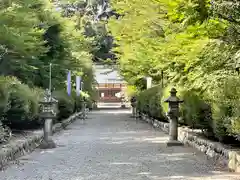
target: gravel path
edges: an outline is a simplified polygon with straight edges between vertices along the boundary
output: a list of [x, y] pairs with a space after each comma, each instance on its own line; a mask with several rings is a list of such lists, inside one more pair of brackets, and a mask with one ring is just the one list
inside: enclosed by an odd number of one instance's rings
[[167, 139], [167, 135], [162, 132], [155, 130], [149, 125], [143, 122], [137, 122], [133, 119], [129, 118], [129, 112], [125, 110], [102, 111], [93, 112], [89, 114], [89, 118], [85, 123], [80, 120], [78, 120], [61, 133], [54, 135], [55, 141], [59, 146], [55, 149], [45, 151], [38, 149], [32, 153], [19, 159], [18, 164], [13, 164], [0, 173], [0, 180], [125, 180], [165, 180], [169, 179], [178, 180], [203, 180], [210, 179], [223, 180], [240, 179], [240, 175], [217, 171], [214, 167], [212, 161], [208, 160], [206, 156], [189, 147], [166, 147], [165, 143]]

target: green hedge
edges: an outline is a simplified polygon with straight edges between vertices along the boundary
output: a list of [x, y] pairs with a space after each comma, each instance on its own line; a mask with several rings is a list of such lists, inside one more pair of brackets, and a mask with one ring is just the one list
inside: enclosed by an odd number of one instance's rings
[[160, 86], [156, 86], [152, 88], [139, 93], [137, 96], [137, 108], [142, 112], [149, 115], [150, 116], [159, 120], [165, 120], [165, 118], [163, 114], [163, 110], [161, 104], [161, 99], [162, 95], [161, 88]]
[[68, 117], [72, 114], [73, 114], [75, 107], [75, 102], [73, 97], [72, 96], [68, 96], [67, 92], [65, 91], [57, 91], [53, 92], [53, 97], [58, 100], [58, 107], [57, 120], [60, 121], [62, 121], [60, 120]]
[[213, 125], [214, 129], [214, 131], [217, 137], [222, 140], [228, 140], [230, 135], [231, 136], [240, 135], [240, 81], [239, 77], [228, 77], [220, 87], [216, 89], [218, 91], [214, 92], [209, 92], [208, 95], [208, 101], [211, 102], [212, 112], [214, 121]]
[[1, 108], [2, 114], [1, 119], [3, 123], [15, 129], [28, 128], [32, 127], [34, 128], [42, 124], [38, 117], [39, 113], [39, 106], [38, 102], [43, 92], [41, 89], [35, 88], [32, 89], [27, 86], [16, 79], [12, 77], [1, 77], [0, 88], [1, 95], [5, 95], [1, 99]]
[[[239, 89], [240, 85], [240, 81], [235, 79], [227, 79], [225, 83], [220, 87], [214, 91], [205, 92], [201, 92], [196, 89], [188, 89], [185, 87], [175, 86], [178, 92], [177, 94], [179, 98], [184, 100], [184, 103], [180, 105], [180, 111], [181, 117], [179, 120], [180, 124], [188, 125], [191, 128], [196, 128], [201, 129], [206, 135], [211, 137], [216, 138], [221, 141], [228, 141], [240, 133], [240, 93]], [[137, 94], [137, 101], [138, 99], [137, 107], [139, 111], [149, 115], [150, 116], [162, 121], [166, 121], [167, 119], [165, 115], [168, 109], [168, 104], [163, 102], [170, 94], [169, 92], [172, 86], [170, 85], [164, 88], [159, 85], [141, 92]]]
[[[39, 128], [43, 124], [43, 120], [39, 116], [40, 107], [38, 102], [43, 98], [44, 92], [42, 89], [36, 88], [31, 88], [27, 85], [23, 84], [14, 77], [6, 77], [0, 76], [0, 110], [1, 116], [0, 116], [2, 123], [14, 129], [26, 129]], [[58, 100], [57, 123], [63, 119], [67, 118], [76, 111], [80, 111], [82, 107], [81, 99], [86, 96], [88, 107], [91, 103], [91, 99], [87, 95], [83, 93], [78, 97], [76, 97], [76, 93], [73, 91], [70, 97], [64, 89], [60, 91], [53, 91], [53, 97]]]
[[81, 111], [83, 105], [82, 102], [84, 96], [87, 104], [88, 109], [89, 107], [90, 109], [92, 105], [92, 101], [91, 99], [86, 93], [82, 92], [81, 93], [79, 96], [76, 96], [76, 93], [74, 89], [71, 93], [71, 96], [68, 95], [66, 91], [57, 91], [53, 92], [53, 94], [54, 98], [58, 100], [58, 113], [57, 120], [60, 121], [68, 117], [72, 114], [77, 111]]

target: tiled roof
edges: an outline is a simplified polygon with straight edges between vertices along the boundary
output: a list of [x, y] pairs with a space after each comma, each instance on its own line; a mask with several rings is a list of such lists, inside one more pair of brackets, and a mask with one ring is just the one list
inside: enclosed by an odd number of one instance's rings
[[[109, 68], [104, 68], [103, 66], [99, 65], [95, 65], [95, 77], [98, 83], [116, 83], [114, 82], [120, 83], [124, 83], [124, 82], [120, 76], [117, 71], [114, 70], [114, 71]], [[105, 73], [108, 72], [110, 73]]]

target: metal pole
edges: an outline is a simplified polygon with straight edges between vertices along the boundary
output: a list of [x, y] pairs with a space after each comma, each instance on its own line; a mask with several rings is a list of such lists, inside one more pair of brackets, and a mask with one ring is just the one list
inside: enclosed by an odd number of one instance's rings
[[51, 80], [52, 72], [51, 73], [52, 69], [52, 64], [50, 62], [49, 69], [49, 89], [50, 93], [52, 93], [51, 88], [52, 84]]

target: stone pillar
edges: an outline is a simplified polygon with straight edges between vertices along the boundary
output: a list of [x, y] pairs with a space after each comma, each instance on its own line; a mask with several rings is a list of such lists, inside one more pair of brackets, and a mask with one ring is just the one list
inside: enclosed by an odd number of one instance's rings
[[137, 114], [136, 115], [137, 111], [137, 107], [136, 109], [137, 103], [136, 99], [134, 96], [131, 100], [132, 112], [132, 117], [136, 118]]
[[169, 133], [169, 140], [172, 141], [177, 141], [178, 139], [178, 121], [176, 117], [173, 117], [169, 118], [170, 122]]
[[48, 118], [50, 119], [46, 119], [44, 123], [44, 140], [47, 141], [50, 139], [51, 139], [52, 133], [52, 126], [51, 128], [52, 124], [51, 126], [52, 122], [52, 119]]
[[86, 118], [86, 105], [85, 98], [81, 101], [82, 105], [82, 119], [85, 120]]
[[43, 132], [44, 130], [44, 138], [41, 144], [40, 143], [40, 148], [43, 149], [49, 149], [56, 148], [56, 145], [52, 138], [52, 119], [49, 118], [45, 120], [44, 125]]
[[132, 117], [135, 117], [136, 115], [136, 107], [132, 107]]
[[182, 143], [178, 141], [178, 127], [179, 109], [179, 104], [183, 102], [183, 101], [179, 99], [176, 95], [177, 92], [175, 88], [172, 88], [170, 92], [170, 96], [164, 101], [169, 104], [169, 109], [167, 115], [167, 116], [169, 119], [170, 124], [169, 129], [169, 141], [167, 142], [167, 146], [178, 146], [183, 145]]

